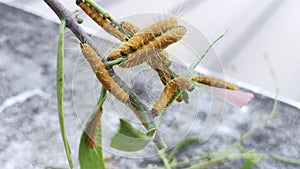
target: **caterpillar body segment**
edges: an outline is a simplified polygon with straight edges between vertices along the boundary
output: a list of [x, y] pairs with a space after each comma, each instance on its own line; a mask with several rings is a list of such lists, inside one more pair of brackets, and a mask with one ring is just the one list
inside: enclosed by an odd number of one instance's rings
[[97, 110], [91, 119], [91, 121], [90, 121], [88, 126], [87, 127], [87, 137], [88, 135], [86, 142], [91, 149], [92, 149], [96, 148], [97, 142], [97, 137], [100, 125], [103, 112], [103, 109], [101, 108], [98, 110]]
[[214, 87], [227, 89], [232, 90], [237, 90], [238, 88], [232, 84], [225, 81], [221, 79], [213, 77], [207, 76], [194, 76], [192, 79], [192, 80], [197, 82], [200, 83], [212, 86]]
[[174, 17], [168, 19], [157, 22], [147, 27], [140, 31], [136, 30], [140, 30], [135, 26], [133, 25], [128, 22], [127, 21], [125, 27], [126, 25], [129, 29], [131, 27], [133, 31], [138, 31], [134, 34], [134, 36], [128, 40], [125, 44], [118, 49], [114, 51], [110, 54], [107, 57], [108, 60], [114, 60], [118, 58], [128, 54], [134, 52], [142, 47], [147, 44], [158, 36], [159, 36], [173, 28], [177, 26], [177, 22], [176, 18], [172, 18]]
[[177, 77], [170, 81], [169, 82], [165, 87], [162, 93], [158, 99], [157, 100], [153, 107], [152, 112], [154, 116], [155, 117], [159, 116], [162, 111], [168, 106], [178, 91], [178, 90], [182, 89], [186, 89], [190, 91], [193, 90], [194, 87], [192, 83], [187, 79], [183, 77]]
[[127, 103], [129, 99], [129, 95], [125, 91], [113, 78], [110, 74], [108, 70], [106, 69], [105, 65], [102, 60], [99, 56], [97, 52], [88, 44], [87, 43], [83, 43], [80, 45], [84, 57], [86, 58], [92, 68], [98, 79], [107, 90], [114, 95], [117, 99], [123, 103]]
[[127, 68], [139, 65], [139, 64], [143, 63], [152, 57], [156, 55], [161, 52], [170, 45], [180, 40], [184, 35], [186, 31], [185, 27], [179, 26], [178, 26], [174, 28], [157, 37], [141, 48], [133, 53], [128, 54], [126, 59], [118, 66], [122, 67]]
[[149, 32], [147, 33], [152, 33], [157, 36], [158, 35], [159, 35], [177, 26], [178, 24], [178, 22], [176, 18], [175, 17], [172, 17], [165, 19], [157, 22], [146, 27], [141, 31], [145, 33]]
[[91, 18], [108, 33], [122, 41], [126, 41], [128, 38], [118, 29], [117, 25], [116, 25], [110, 21], [110, 16], [107, 12], [103, 15], [100, 13], [92, 6], [88, 3], [83, 0], [77, 0], [76, 2], [79, 7]]

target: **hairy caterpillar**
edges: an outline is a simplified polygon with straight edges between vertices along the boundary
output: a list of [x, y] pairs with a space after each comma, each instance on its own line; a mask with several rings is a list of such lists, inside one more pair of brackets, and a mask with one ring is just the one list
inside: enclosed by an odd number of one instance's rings
[[114, 60], [120, 57], [122, 57], [126, 56], [131, 53], [134, 52], [140, 48], [147, 44], [158, 36], [167, 31], [177, 26], [177, 20], [174, 18], [169, 18], [162, 21], [157, 22], [151, 25], [150, 25], [137, 33], [118, 49], [109, 54], [107, 57], [108, 60]]
[[[147, 64], [149, 65], [157, 72], [160, 79], [165, 86], [169, 81], [173, 79], [170, 74], [166, 68], [170, 66], [171, 64], [170, 59], [169, 61], [168, 53], [164, 50], [159, 53], [158, 53], [147, 60]], [[165, 30], [169, 29], [173, 26], [177, 25], [177, 20], [174, 18], [171, 18], [164, 20], [151, 25], [147, 27], [143, 30], [145, 32], [150, 31], [148, 32], [153, 32], [157, 34], [161, 33], [161, 30]], [[129, 22], [124, 21], [120, 24], [128, 30], [131, 30], [130, 34], [135, 35], [139, 30], [140, 32], [139, 28]], [[182, 101], [182, 96], [181, 96], [177, 98], [177, 101]]]
[[178, 26], [170, 30], [150, 41], [145, 45], [143, 46], [138, 50], [133, 53], [128, 54], [126, 58], [119, 66], [122, 67], [127, 68], [135, 66], [145, 62], [146, 61], [151, 57], [156, 54], [161, 52], [164, 49], [170, 45], [178, 41], [185, 35], [186, 31], [186, 29], [182, 26]]
[[194, 87], [192, 83], [187, 79], [183, 77], [177, 77], [170, 81], [169, 82], [165, 87], [162, 93], [158, 99], [157, 100], [153, 107], [152, 112], [155, 117], [157, 117], [160, 113], [163, 110], [169, 105], [173, 98], [176, 93], [177, 90], [182, 89], [186, 89], [190, 91], [193, 90]]
[[83, 0], [76, 0], [76, 4], [89, 16], [100, 26], [107, 32], [122, 41], [125, 41], [129, 38], [119, 30], [118, 30], [117, 26], [110, 22], [109, 17], [110, 19], [110, 15], [107, 13], [105, 13], [105, 15], [100, 14], [95, 8]]
[[124, 21], [120, 23], [121, 28], [125, 34], [128, 36], [126, 37], [131, 37], [135, 35], [136, 33], [140, 31], [140, 29], [136, 26], [129, 22], [125, 21]]
[[101, 108], [98, 110], [97, 110], [91, 119], [93, 119], [88, 123], [90, 124], [86, 127], [88, 127], [87, 136], [88, 136], [86, 142], [90, 148], [94, 149], [96, 147], [97, 143], [97, 136], [99, 128], [101, 122], [101, 118], [103, 113], [103, 109]]
[[129, 99], [129, 95], [124, 90], [111, 76], [109, 72], [106, 68], [105, 65], [102, 60], [97, 53], [90, 45], [86, 43], [83, 43], [79, 46], [81, 46], [81, 49], [84, 56], [87, 60], [92, 68], [98, 79], [107, 90], [111, 93], [119, 100], [123, 103], [126, 103]]
[[[133, 93], [130, 98], [129, 94], [116, 82], [110, 74], [109, 70], [106, 69], [105, 65], [100, 57], [96, 51], [87, 43], [83, 43], [81, 44], [80, 44], [82, 52], [84, 56], [87, 60], [92, 68], [98, 79], [106, 89], [120, 101], [128, 106], [136, 115], [145, 127], [147, 128], [146, 123], [142, 116], [141, 116], [132, 102], [132, 99], [137, 99], [137, 98]], [[144, 110], [146, 106], [142, 105]]]
[[207, 76], [195, 76], [191, 79], [196, 82], [208, 85], [215, 87], [228, 89], [231, 90], [237, 90], [237, 87], [221, 79], [213, 77]]
[[[168, 83], [175, 77], [172, 77], [168, 71], [165, 71], [160, 69], [156, 69], [157, 72], [161, 81], [164, 85], [168, 85], [166, 84]], [[179, 102], [181, 102], [183, 100], [183, 96], [181, 95], [178, 97], [177, 97], [176, 101]]]

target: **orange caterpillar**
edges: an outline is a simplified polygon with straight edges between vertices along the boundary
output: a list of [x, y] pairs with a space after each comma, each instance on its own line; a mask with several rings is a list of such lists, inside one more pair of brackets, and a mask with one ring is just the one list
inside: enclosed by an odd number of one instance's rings
[[127, 68], [135, 66], [145, 62], [146, 61], [151, 57], [156, 54], [162, 52], [165, 48], [174, 43], [178, 41], [184, 36], [186, 32], [185, 28], [181, 26], [176, 26], [178, 27], [173, 28], [170, 30], [150, 41], [145, 45], [138, 50], [133, 53], [128, 54], [128, 55], [124, 61], [118, 66], [122, 67]]
[[221, 79], [213, 77], [207, 76], [195, 76], [191, 79], [196, 82], [208, 85], [215, 87], [228, 89], [231, 90], [235, 90], [239, 89], [235, 86]]
[[97, 136], [99, 128], [101, 122], [101, 118], [103, 113], [103, 109], [101, 108], [98, 110], [97, 110], [91, 119], [93, 120], [90, 122], [89, 122], [87, 134], [88, 138], [87, 139], [87, 143], [90, 148], [93, 149], [96, 147], [97, 143]]
[[192, 83], [187, 79], [183, 77], [177, 77], [170, 81], [169, 82], [165, 87], [162, 94], [161, 95], [156, 102], [153, 107], [152, 112], [154, 116], [155, 117], [159, 116], [161, 111], [165, 109], [170, 103], [174, 97], [174, 93], [175, 94], [177, 90], [182, 89], [186, 89], [190, 91], [193, 90], [194, 87]]
[[131, 38], [122, 46], [118, 49], [109, 54], [107, 57], [108, 60], [114, 60], [121, 57], [125, 57], [129, 54], [132, 53], [141, 48], [155, 38], [165, 32], [177, 26], [177, 20], [174, 18], [171, 18], [164, 20], [153, 24], [140, 31], [137, 33]]
[[123, 103], [125, 103], [129, 100], [129, 96], [119, 84], [115, 82], [108, 71], [105, 67], [105, 65], [102, 60], [97, 53], [90, 45], [86, 43], [83, 43], [79, 46], [81, 46], [81, 49], [84, 56], [87, 60], [92, 68], [98, 79], [107, 90], [114, 95], [117, 99]]
[[104, 14], [106, 15], [104, 16], [98, 12], [95, 8], [83, 0], [77, 0], [76, 3], [79, 7], [80, 6], [83, 11], [89, 16], [100, 26], [107, 32], [114, 36], [120, 40], [122, 41], [126, 41], [128, 38], [121, 32], [116, 28], [116, 25], [113, 25], [110, 21], [109, 19], [110, 17], [108, 13]]
[[82, 52], [84, 56], [87, 60], [92, 68], [98, 79], [107, 90], [112, 94], [121, 102], [127, 105], [136, 115], [142, 123], [145, 127], [147, 125], [146, 124], [141, 116], [136, 109], [131, 103], [130, 98], [129, 100], [129, 95], [111, 76], [109, 72], [106, 68], [105, 65], [100, 57], [97, 53], [90, 45], [86, 43], [81, 43], [83, 44], [80, 44]]

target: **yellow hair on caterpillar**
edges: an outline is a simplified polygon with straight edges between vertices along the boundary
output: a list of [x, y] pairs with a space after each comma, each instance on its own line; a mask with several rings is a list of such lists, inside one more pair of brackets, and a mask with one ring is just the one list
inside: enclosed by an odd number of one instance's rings
[[147, 60], [147, 64], [151, 66], [154, 69], [166, 69], [163, 67], [169, 67], [171, 64], [171, 60], [170, 62], [169, 57], [167, 51], [164, 50], [162, 51], [161, 52], [154, 55]]
[[120, 67], [127, 68], [131, 67], [136, 66], [143, 63], [153, 56], [160, 52], [170, 45], [180, 40], [185, 35], [186, 31], [186, 29], [182, 26], [178, 26], [172, 29], [157, 37], [141, 48], [133, 53], [128, 54], [127, 58], [119, 65]]
[[96, 111], [92, 118], [87, 127], [88, 131], [87, 129], [87, 137], [88, 135], [86, 142], [91, 149], [94, 149], [96, 147], [97, 143], [97, 138], [99, 127], [100, 127], [101, 119], [103, 113], [103, 109], [101, 107], [100, 109]]
[[155, 23], [138, 32], [123, 45], [119, 48], [114, 51], [107, 56], [108, 61], [109, 60], [114, 60], [118, 58], [126, 56], [131, 53], [141, 48], [145, 45], [147, 44], [157, 36], [161, 35], [164, 32], [168, 31], [173, 28], [177, 26], [177, 22], [176, 18], [170, 18]]
[[208, 85], [215, 87], [228, 89], [231, 90], [237, 90], [238, 88], [232, 84], [229, 83], [221, 79], [213, 77], [207, 76], [195, 76], [191, 79], [196, 82]]
[[79, 7], [91, 18], [100, 26], [107, 32], [113, 36], [114, 36], [120, 40], [122, 41], [126, 41], [128, 38], [115, 27], [115, 25], [111, 24], [111, 22], [107, 19], [110, 17], [109, 14], [108, 14], [104, 16], [98, 12], [95, 8], [83, 0], [77, 0], [76, 2]]
[[81, 46], [81, 48], [83, 55], [89, 63], [92, 68], [98, 79], [107, 90], [114, 95], [117, 99], [123, 103], [127, 103], [128, 99], [129, 101], [129, 96], [121, 86], [113, 79], [108, 71], [105, 66], [101, 58], [98, 54], [90, 45], [86, 43], [83, 43], [79, 46]]
[[124, 33], [125, 31], [126, 36], [131, 38], [132, 37], [138, 32], [141, 30], [138, 28], [138, 27], [127, 21], [122, 21], [120, 24], [121, 28], [123, 31]]
[[153, 107], [153, 111], [152, 112], [156, 118], [160, 113], [160, 112], [166, 108], [169, 104], [173, 98], [175, 93], [180, 89], [186, 89], [190, 91], [193, 90], [194, 87], [192, 83], [187, 79], [183, 77], [177, 77], [170, 81], [169, 82], [165, 87], [162, 93], [158, 99], [157, 100]]

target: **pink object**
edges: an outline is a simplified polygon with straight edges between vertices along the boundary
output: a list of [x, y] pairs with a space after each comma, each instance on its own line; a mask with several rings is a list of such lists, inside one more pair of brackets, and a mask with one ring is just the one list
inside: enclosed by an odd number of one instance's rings
[[207, 90], [211, 93], [227, 102], [232, 105], [236, 106], [236, 107], [240, 108], [246, 104], [254, 97], [253, 93], [246, 92], [240, 91], [229, 90], [225, 89], [212, 87], [204, 86], [203, 88]]

